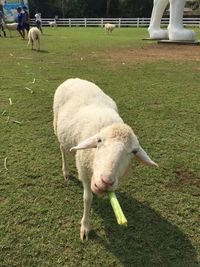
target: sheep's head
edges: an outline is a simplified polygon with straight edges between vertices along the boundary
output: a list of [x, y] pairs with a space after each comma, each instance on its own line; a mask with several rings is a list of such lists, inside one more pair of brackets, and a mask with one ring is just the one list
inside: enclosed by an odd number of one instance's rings
[[82, 142], [77, 146], [72, 148], [71, 150], [78, 150], [83, 149], [96, 148], [94, 156], [93, 165], [93, 175], [91, 183], [91, 188], [93, 192], [99, 194], [108, 191], [114, 191], [117, 187], [118, 183], [118, 179], [123, 176], [132, 158], [136, 158], [137, 159], [145, 164], [152, 166], [159, 166], [153, 161], [152, 161], [140, 145], [138, 140], [136, 136], [128, 125], [121, 123], [115, 123], [103, 129], [97, 134], [87, 139]]

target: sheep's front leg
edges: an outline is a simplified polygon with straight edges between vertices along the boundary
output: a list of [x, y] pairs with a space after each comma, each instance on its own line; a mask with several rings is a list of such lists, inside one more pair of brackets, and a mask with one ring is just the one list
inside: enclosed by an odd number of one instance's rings
[[90, 186], [90, 181], [88, 180], [82, 180], [83, 184], [84, 192], [83, 197], [84, 205], [84, 209], [83, 216], [81, 221], [80, 236], [80, 237], [82, 241], [86, 240], [86, 241], [88, 240], [89, 228], [89, 214], [93, 197], [93, 195]]
[[67, 153], [65, 148], [61, 145], [60, 144], [60, 148], [62, 157], [62, 167], [63, 175], [65, 180], [68, 180], [69, 175], [67, 162], [66, 155]]

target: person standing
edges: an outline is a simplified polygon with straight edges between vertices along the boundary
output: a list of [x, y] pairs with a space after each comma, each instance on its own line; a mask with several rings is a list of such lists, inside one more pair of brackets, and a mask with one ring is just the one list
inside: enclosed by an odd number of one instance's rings
[[[5, 20], [4, 15], [2, 10], [2, 6], [0, 4], [0, 28], [3, 32], [5, 38], [6, 37], [6, 33], [4, 29], [4, 25], [3, 25]], [[0, 36], [1, 38], [1, 33]]]
[[24, 15], [24, 22], [25, 30], [27, 31], [27, 35], [30, 29], [30, 16], [26, 6], [23, 7]]
[[18, 23], [17, 27], [17, 31], [18, 31], [20, 35], [23, 40], [25, 39], [25, 16], [23, 12], [22, 14], [22, 9], [23, 8], [19, 7], [17, 9], [18, 14], [17, 17], [17, 23]]
[[43, 33], [42, 28], [42, 24], [41, 13], [38, 13], [36, 10], [35, 19], [37, 28], [42, 32], [40, 33]]

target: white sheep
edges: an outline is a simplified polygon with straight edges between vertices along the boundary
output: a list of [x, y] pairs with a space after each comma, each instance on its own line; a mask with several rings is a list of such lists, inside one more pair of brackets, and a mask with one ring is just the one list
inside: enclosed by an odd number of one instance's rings
[[49, 26], [52, 27], [57, 27], [57, 23], [55, 19], [54, 21], [48, 21]]
[[113, 29], [114, 31], [115, 25], [115, 24], [106, 23], [105, 26], [105, 32], [108, 33], [112, 33]]
[[54, 116], [54, 131], [58, 139], [62, 156], [62, 162], [63, 176], [67, 179], [69, 175], [67, 161], [68, 153], [70, 149], [76, 151], [76, 164], [78, 171], [79, 180], [83, 182], [84, 192], [83, 198], [84, 202], [84, 210], [81, 222], [80, 235], [81, 240], [88, 239], [89, 227], [89, 213], [93, 197], [93, 193], [98, 194], [102, 194], [108, 191], [112, 191], [116, 190], [118, 184], [118, 180], [125, 172], [132, 158], [135, 158], [151, 166], [158, 166], [149, 157], [139, 144], [138, 140], [131, 127], [125, 124], [119, 115], [115, 102], [96, 85], [88, 81], [76, 78], [67, 80], [58, 87], [55, 93], [53, 106]]
[[32, 51], [34, 47], [35, 45], [35, 47], [39, 52], [40, 48], [40, 44], [41, 34], [40, 30], [36, 27], [33, 27], [29, 30], [28, 35], [28, 45], [32, 44], [31, 45]]
[[17, 27], [18, 23], [12, 23], [6, 24], [8, 23], [3, 22], [3, 26], [5, 30], [6, 28], [9, 32], [11, 38], [11, 31], [17, 31]]

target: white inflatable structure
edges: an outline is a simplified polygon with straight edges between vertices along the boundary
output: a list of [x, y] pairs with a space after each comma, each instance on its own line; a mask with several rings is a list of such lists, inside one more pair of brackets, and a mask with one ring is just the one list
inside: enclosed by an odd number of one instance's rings
[[[184, 28], [183, 23], [183, 14], [186, 0], [154, 0], [154, 4], [150, 23], [148, 30], [151, 39], [168, 39], [171, 41], [194, 41], [195, 39], [195, 35], [194, 31], [187, 29]], [[167, 29], [161, 29], [160, 24], [161, 26], [161, 19], [163, 15], [165, 9], [168, 3], [170, 3], [170, 15], [169, 24]]]

